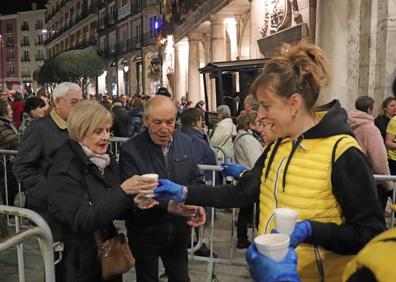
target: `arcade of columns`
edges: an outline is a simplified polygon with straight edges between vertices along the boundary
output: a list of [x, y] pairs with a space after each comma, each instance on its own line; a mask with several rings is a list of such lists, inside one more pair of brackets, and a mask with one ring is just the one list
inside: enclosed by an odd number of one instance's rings
[[[323, 0], [298, 0], [299, 12], [302, 17], [301, 21], [307, 25], [309, 34], [308, 38], [313, 40], [327, 53], [332, 70], [333, 82], [331, 86], [321, 94], [319, 102], [323, 103], [333, 99], [339, 99], [344, 107], [352, 110], [355, 99], [362, 95], [368, 95], [376, 99], [377, 109], [384, 98], [391, 94], [391, 86], [396, 74], [396, 37], [393, 33], [396, 29], [396, 0], [358, 0], [354, 1], [336, 0], [331, 1]], [[227, 61], [241, 59], [252, 59], [265, 57], [260, 51], [257, 41], [262, 38], [262, 28], [264, 24], [264, 16], [270, 1], [260, 0], [245, 1], [251, 6], [245, 13], [237, 14], [232, 14], [221, 11], [211, 16], [209, 21], [191, 31], [184, 37], [174, 42], [167, 40], [173, 44], [166, 47], [164, 57], [164, 82], [171, 86], [175, 98], [180, 99], [183, 95], [194, 103], [203, 99], [204, 95], [202, 77], [197, 70], [211, 62]], [[209, 101], [210, 109], [214, 111], [216, 96], [209, 82]], [[173, 72], [174, 82], [169, 82], [166, 75], [167, 71]]]

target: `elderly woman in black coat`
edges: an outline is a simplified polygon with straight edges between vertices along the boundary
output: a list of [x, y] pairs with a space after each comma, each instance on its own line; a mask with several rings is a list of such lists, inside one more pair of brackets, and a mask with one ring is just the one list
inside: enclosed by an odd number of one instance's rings
[[[112, 116], [110, 112], [96, 102], [82, 102], [74, 108], [68, 119], [68, 131], [70, 139], [56, 152], [48, 175], [49, 211], [51, 222], [57, 224], [58, 228], [53, 228], [54, 237], [64, 242], [64, 258], [57, 270], [57, 281], [75, 281], [84, 282], [103, 281], [100, 264], [98, 258], [98, 251], [94, 233], [99, 233], [103, 241], [112, 237], [117, 233], [112, 221], [119, 218], [131, 208], [136, 208], [133, 199], [136, 194], [149, 194], [157, 184], [155, 180], [136, 175], [119, 184], [118, 167], [113, 157], [108, 151]], [[121, 275], [111, 278], [111, 281], [122, 281]], [[153, 201], [142, 208], [149, 208], [157, 203]]]

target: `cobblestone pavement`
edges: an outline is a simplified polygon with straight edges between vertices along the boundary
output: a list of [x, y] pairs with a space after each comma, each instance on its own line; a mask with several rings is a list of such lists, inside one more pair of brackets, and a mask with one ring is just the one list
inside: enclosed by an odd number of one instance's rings
[[[217, 211], [215, 224], [214, 237], [214, 250], [219, 256], [219, 258], [230, 258], [231, 248], [231, 213]], [[26, 282], [40, 282], [44, 281], [43, 268], [43, 263], [36, 239], [30, 239], [24, 245], [25, 271]], [[242, 266], [235, 266], [218, 263], [214, 265], [214, 276], [212, 281], [231, 282], [239, 282], [252, 281], [246, 268]], [[13, 248], [0, 253], [0, 282], [18, 282], [18, 274], [16, 248]], [[207, 274], [208, 266], [208, 262], [197, 261], [191, 258], [189, 262], [190, 276], [192, 282], [205, 282], [210, 275]], [[245, 250], [234, 249], [234, 259], [239, 262], [244, 263]], [[135, 276], [134, 269], [133, 269], [123, 277], [125, 282], [135, 282]], [[205, 228], [205, 237], [209, 238], [210, 228]], [[161, 278], [161, 281], [167, 281], [167, 278]]]

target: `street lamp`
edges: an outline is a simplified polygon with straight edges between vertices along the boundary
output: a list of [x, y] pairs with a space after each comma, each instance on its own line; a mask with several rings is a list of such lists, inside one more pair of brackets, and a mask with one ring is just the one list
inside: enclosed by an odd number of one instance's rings
[[128, 96], [129, 96], [129, 90], [128, 75], [129, 67], [126, 63], [123, 67], [124, 75], [125, 91], [125, 95]]

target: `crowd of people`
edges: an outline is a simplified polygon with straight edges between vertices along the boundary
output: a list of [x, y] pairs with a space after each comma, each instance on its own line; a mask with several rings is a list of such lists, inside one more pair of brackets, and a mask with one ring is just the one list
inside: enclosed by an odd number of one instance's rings
[[[65, 247], [63, 261], [56, 266], [57, 281], [122, 281], [121, 274], [106, 280], [102, 279], [96, 235], [106, 241], [117, 233], [112, 221], [116, 219], [125, 220], [129, 244], [136, 261], [136, 281], [159, 281], [158, 258], [162, 260], [169, 281], [189, 281], [187, 250], [190, 236], [190, 228], [204, 224], [206, 215], [204, 207], [240, 208], [237, 225], [237, 248], [247, 249], [247, 260], [252, 279], [261, 281], [385, 281], [383, 268], [393, 261], [380, 252], [376, 254], [376, 259], [367, 260], [367, 256], [375, 252], [384, 240], [395, 241], [394, 229], [385, 233], [384, 212], [393, 188], [393, 182], [376, 183], [372, 174], [396, 175], [396, 98], [388, 97], [382, 104], [383, 113], [374, 119], [374, 100], [364, 95], [355, 101], [355, 109], [348, 112], [335, 100], [323, 106], [315, 105], [320, 93], [331, 81], [325, 55], [321, 49], [309, 43], [303, 42], [293, 46], [285, 46], [279, 56], [269, 60], [251, 87], [251, 94], [244, 98], [238, 116], [233, 118], [228, 105], [218, 105], [217, 122], [209, 132], [205, 121], [205, 102], [200, 100], [194, 107], [184, 96], [180, 101], [172, 100], [168, 90], [161, 86], [154, 97], [135, 96], [110, 98], [103, 95], [84, 97], [81, 88], [76, 83], [64, 82], [57, 85], [51, 95], [51, 107], [45, 95], [25, 97], [16, 94], [11, 98], [5, 95], [0, 100], [0, 149], [18, 150], [17, 156], [7, 158], [10, 186], [7, 200], [2, 190], [2, 201], [12, 204], [18, 190], [12, 187], [21, 182], [26, 198], [25, 207], [36, 211], [49, 223], [55, 240], [63, 242]], [[282, 206], [298, 211], [298, 221], [291, 236], [289, 254], [280, 262], [275, 262], [261, 254], [248, 239], [248, 227], [254, 221], [258, 222], [258, 235], [274, 232], [273, 210]], [[224, 184], [212, 187], [212, 177], [200, 171], [198, 164], [222, 165]], [[111, 135], [130, 138], [121, 147], [118, 163], [108, 149]], [[8, 235], [3, 222], [0, 226], [0, 236]], [[143, 176], [154, 173], [159, 175], [159, 181]], [[257, 203], [257, 219], [253, 219], [253, 203]], [[207, 251], [201, 250], [201, 255], [210, 255]]]

